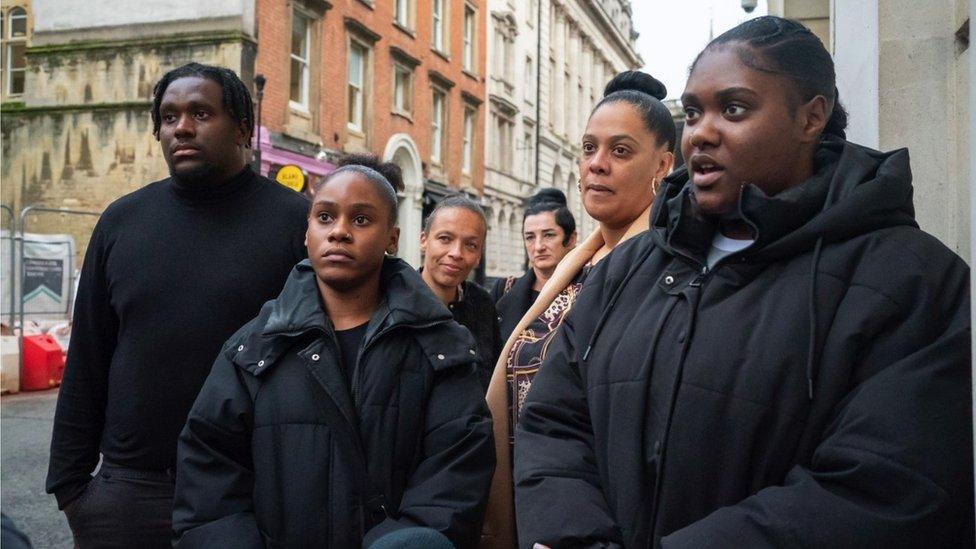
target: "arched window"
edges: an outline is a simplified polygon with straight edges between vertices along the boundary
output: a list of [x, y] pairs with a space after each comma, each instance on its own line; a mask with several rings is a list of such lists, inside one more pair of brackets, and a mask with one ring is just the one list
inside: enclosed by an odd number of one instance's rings
[[12, 7], [3, 19], [3, 24], [0, 33], [2, 61], [0, 61], [0, 77], [4, 95], [15, 96], [23, 94], [24, 90], [26, 67], [25, 51], [29, 32], [27, 11], [22, 7]]

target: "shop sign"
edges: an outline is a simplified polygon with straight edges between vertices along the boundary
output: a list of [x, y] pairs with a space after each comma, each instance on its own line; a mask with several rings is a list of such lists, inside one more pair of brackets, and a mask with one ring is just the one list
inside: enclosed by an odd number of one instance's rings
[[299, 192], [303, 189], [305, 182], [305, 175], [301, 168], [295, 165], [283, 165], [278, 171], [276, 177], [277, 182], [292, 190]]

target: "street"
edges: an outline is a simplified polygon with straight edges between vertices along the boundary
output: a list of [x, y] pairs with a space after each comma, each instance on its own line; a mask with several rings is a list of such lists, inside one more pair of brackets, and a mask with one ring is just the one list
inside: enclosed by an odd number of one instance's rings
[[39, 392], [26, 392], [0, 397], [0, 458], [0, 507], [30, 539], [35, 548], [65, 548], [72, 547], [70, 532], [63, 514], [58, 511], [54, 497], [44, 493], [44, 483], [48, 465], [49, 449], [54, 411], [57, 398], [57, 390]]

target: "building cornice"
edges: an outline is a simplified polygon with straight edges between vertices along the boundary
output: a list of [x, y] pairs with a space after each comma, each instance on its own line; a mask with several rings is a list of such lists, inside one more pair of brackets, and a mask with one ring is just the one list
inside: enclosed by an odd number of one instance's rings
[[58, 114], [123, 111], [143, 111], [147, 116], [152, 105], [151, 101], [127, 101], [127, 102], [80, 104], [25, 106], [23, 102], [10, 102], [0, 103], [0, 112], [4, 115], [15, 116], [19, 115], [30, 116], [49, 114]]
[[106, 40], [100, 39], [76, 42], [43, 45], [27, 47], [25, 53], [29, 56], [39, 56], [57, 53], [62, 54], [97, 50], [156, 47], [177, 46], [189, 46], [193, 45], [244, 42], [256, 43], [253, 38], [241, 31], [224, 31], [220, 32], [205, 32], [142, 38], [137, 38], [118, 40]]
[[631, 45], [629, 40], [623, 35], [600, 5], [598, 0], [579, 0], [580, 4], [591, 12], [593, 16], [593, 20], [602, 31], [604, 31], [605, 35], [620, 52], [631, 67], [640, 67], [644, 65], [644, 61], [641, 57]]

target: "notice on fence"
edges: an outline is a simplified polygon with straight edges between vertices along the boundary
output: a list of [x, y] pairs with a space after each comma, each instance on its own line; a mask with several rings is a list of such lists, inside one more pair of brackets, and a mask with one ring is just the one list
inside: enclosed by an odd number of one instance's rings
[[[47, 319], [66, 318], [73, 303], [74, 241], [72, 235], [58, 234], [40, 234], [28, 233], [24, 235], [23, 262], [21, 266], [20, 249], [14, 249], [13, 260], [16, 265], [11, 265], [11, 241], [7, 232], [3, 230], [0, 260], [2, 267], [2, 315], [6, 319], [12, 311], [19, 311], [22, 300], [26, 319]], [[20, 278], [10, 276], [18, 271], [22, 274]], [[14, 280], [13, 294], [9, 283]]]
[[25, 257], [23, 265], [23, 290], [25, 303], [31, 303], [36, 299], [44, 296], [59, 304], [65, 301], [66, 297], [63, 293], [65, 269], [65, 263], [63, 259], [42, 259], [31, 257]]

